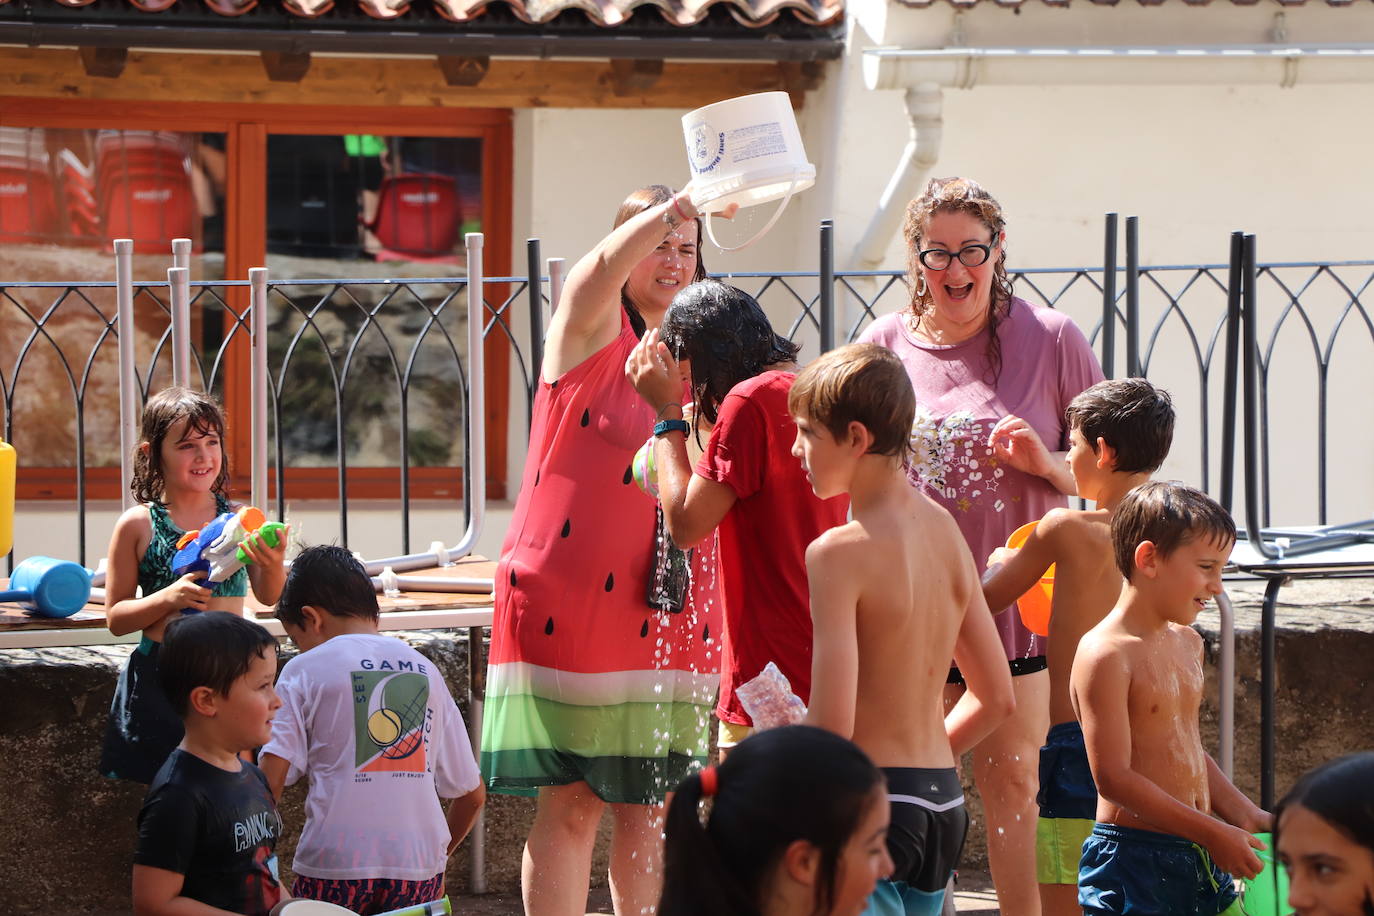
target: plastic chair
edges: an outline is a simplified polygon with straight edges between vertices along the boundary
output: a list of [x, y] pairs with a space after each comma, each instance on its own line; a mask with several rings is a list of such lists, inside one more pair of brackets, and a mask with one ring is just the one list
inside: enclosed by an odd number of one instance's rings
[[171, 141], [149, 132], [147, 136], [137, 132], [135, 136], [103, 137], [97, 140], [96, 188], [98, 192], [100, 221], [105, 238], [133, 238], [136, 253], [164, 253], [174, 238], [193, 236], [197, 214], [187, 155], [179, 138], [172, 134]]
[[433, 173], [411, 173], [384, 178], [379, 188], [376, 216], [366, 225], [386, 250], [410, 256], [425, 258], [437, 258], [453, 256], [461, 223], [460, 201], [455, 177]]
[[48, 241], [57, 231], [57, 210], [54, 185], [46, 165], [9, 158], [0, 160], [0, 243], [30, 243]]

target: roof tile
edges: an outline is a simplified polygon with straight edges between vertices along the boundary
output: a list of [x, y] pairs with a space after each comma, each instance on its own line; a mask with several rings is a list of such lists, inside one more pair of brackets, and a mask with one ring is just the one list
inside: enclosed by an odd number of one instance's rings
[[[493, 5], [504, 4], [519, 21], [542, 26], [566, 13], [579, 9], [596, 26], [613, 27], [626, 23], [639, 7], [655, 7], [666, 22], [683, 28], [700, 23], [715, 5], [723, 5], [734, 19], [746, 27], [764, 27], [788, 10], [803, 24], [817, 27], [835, 25], [844, 15], [844, 0], [280, 0], [281, 7], [296, 17], [314, 19], [351, 4], [372, 19], [389, 20], [404, 16], [415, 5], [428, 5], [445, 19], [459, 24], [477, 20]], [[256, 8], [260, 0], [126, 0], [133, 8], [146, 13], [162, 13], [180, 2], [184, 8], [202, 4], [223, 17], [238, 17]], [[67, 7], [86, 7], [97, 0], [56, 0]], [[979, 0], [953, 0], [960, 5], [972, 5]], [[915, 0], [911, 5], [924, 6], [935, 0]]]

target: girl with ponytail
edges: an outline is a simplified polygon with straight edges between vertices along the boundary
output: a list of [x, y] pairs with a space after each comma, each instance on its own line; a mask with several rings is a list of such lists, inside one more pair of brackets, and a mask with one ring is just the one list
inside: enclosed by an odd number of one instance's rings
[[[718, 767], [710, 767], [684, 779], [673, 799], [667, 816], [664, 888], [657, 916], [856, 916], [863, 911], [877, 880], [892, 871], [886, 845], [888, 810], [886, 786], [881, 773], [857, 746], [833, 733], [809, 726], [790, 726], [763, 731], [741, 742]], [[700, 809], [704, 801], [708, 806], [704, 819]]]

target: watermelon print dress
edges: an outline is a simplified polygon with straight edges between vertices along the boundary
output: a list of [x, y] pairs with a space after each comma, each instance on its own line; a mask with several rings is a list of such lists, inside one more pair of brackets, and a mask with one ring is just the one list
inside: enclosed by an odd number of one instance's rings
[[654, 413], [625, 379], [625, 361], [639, 340], [623, 316], [620, 336], [554, 382], [539, 381], [524, 478], [496, 572], [495, 603], [480, 765], [491, 791], [534, 796], [539, 787], [586, 781], [599, 798], [610, 803], [657, 804], [690, 772], [706, 763], [708, 727], [719, 681], [720, 603], [716, 594], [714, 533], [695, 550], [691, 585], [680, 613], [652, 609], [645, 600], [655, 547], [656, 505], [634, 483], [630, 463], [654, 423]]

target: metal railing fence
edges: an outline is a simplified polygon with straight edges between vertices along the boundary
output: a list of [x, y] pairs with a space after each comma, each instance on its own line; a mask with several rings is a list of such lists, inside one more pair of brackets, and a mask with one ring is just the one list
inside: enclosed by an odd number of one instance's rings
[[[471, 456], [453, 451], [467, 436], [463, 295], [468, 280], [458, 277], [393, 280], [281, 279], [267, 283], [272, 472], [279, 516], [293, 493], [285, 468], [312, 464], [330, 469], [342, 495], [358, 465], [380, 457], [400, 471], [400, 509], [397, 537], [403, 553], [409, 552], [412, 478], [416, 467], [469, 467]], [[1355, 500], [1374, 507], [1374, 483], [1363, 462], [1332, 462], [1332, 456], [1374, 451], [1374, 434], [1366, 424], [1337, 422], [1361, 414], [1374, 360], [1374, 323], [1364, 299], [1374, 281], [1374, 261], [1261, 263], [1256, 270], [1260, 517], [1324, 524]], [[1108, 375], [1142, 374], [1172, 391], [1179, 416], [1173, 457], [1164, 470], [1198, 483], [1230, 505], [1235, 475], [1235, 369], [1225, 359], [1239, 267], [1233, 262], [1139, 266], [1139, 225], [1126, 222], [1124, 266], [1117, 263], [1117, 220], [1111, 213], [1104, 224], [1104, 266], [1010, 270], [1017, 296], [1070, 314], [1092, 343]], [[6, 440], [19, 442], [21, 465], [58, 465], [76, 469], [77, 559], [87, 560], [86, 479], [90, 469], [117, 464], [117, 398], [113, 396], [114, 341], [119, 332], [112, 283], [18, 283], [0, 286], [0, 386]], [[821, 224], [817, 271], [738, 273], [721, 276], [757, 297], [780, 331], [801, 344], [803, 361], [859, 335], [877, 316], [904, 307], [908, 296], [903, 270], [840, 272], [833, 267], [833, 226]], [[485, 278], [483, 339], [502, 339], [511, 351], [511, 416], [530, 417], [542, 354], [543, 330], [561, 284], [561, 260], [544, 276], [539, 242], [528, 242], [525, 276]], [[192, 380], [213, 392], [223, 392], [230, 345], [251, 332], [246, 280], [190, 282], [190, 312], [203, 334], [192, 346]], [[140, 401], [172, 380], [171, 286], [164, 281], [134, 286]], [[24, 446], [31, 429], [44, 431], [51, 443], [37, 452]], [[339, 499], [340, 539], [347, 544], [348, 499]], [[204, 328], [221, 326], [224, 334], [205, 336]], [[1270, 485], [1277, 469], [1283, 486]]]

